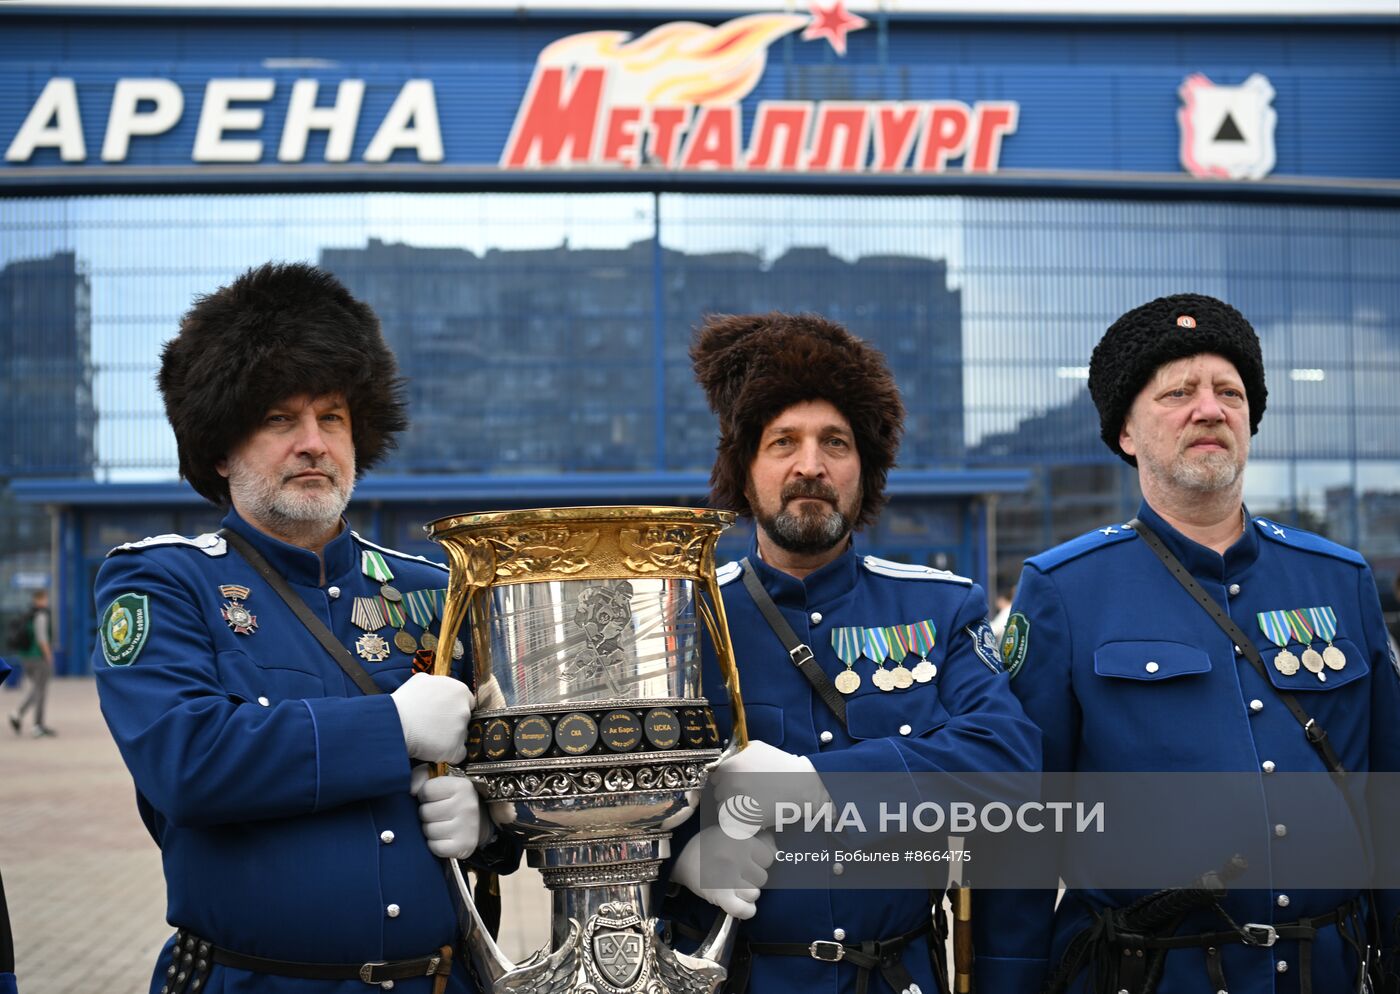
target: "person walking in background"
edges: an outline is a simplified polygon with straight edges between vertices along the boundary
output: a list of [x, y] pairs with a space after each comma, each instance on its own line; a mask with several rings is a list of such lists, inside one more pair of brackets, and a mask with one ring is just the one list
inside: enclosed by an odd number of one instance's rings
[[36, 738], [53, 736], [57, 733], [44, 722], [49, 683], [53, 673], [53, 654], [51, 640], [51, 615], [47, 590], [40, 589], [33, 593], [31, 607], [27, 613], [19, 636], [20, 644], [15, 646], [28, 686], [28, 692], [18, 709], [9, 716], [9, 722], [16, 736], [22, 733], [23, 718], [33, 709], [33, 724], [31, 734]]

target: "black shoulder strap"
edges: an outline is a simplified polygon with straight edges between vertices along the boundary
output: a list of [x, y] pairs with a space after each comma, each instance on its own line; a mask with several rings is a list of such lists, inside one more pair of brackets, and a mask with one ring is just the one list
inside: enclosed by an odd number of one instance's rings
[[750, 562], [746, 556], [741, 563], [745, 587], [772, 629], [785, 646], [793, 663], [815, 689], [840, 722], [846, 728], [846, 703], [825, 673], [816, 662], [810, 647], [801, 641], [781, 613], [758, 579]]
[[1209, 595], [1164, 544], [1161, 539], [1149, 526], [1135, 518], [1129, 524], [1176, 579], [1206, 611], [1215, 622], [1231, 639], [1302, 727], [1308, 739], [1331, 772], [1341, 774], [1346, 772], [1328, 740], [1327, 734], [1301, 706], [1293, 695], [1276, 687], [1269, 678], [1262, 657], [1253, 642]]
[[288, 605], [297, 617], [360, 689], [368, 696], [382, 692], [365, 670], [289, 586], [286, 581], [244, 537], [226, 527], [217, 532], [249, 562]]

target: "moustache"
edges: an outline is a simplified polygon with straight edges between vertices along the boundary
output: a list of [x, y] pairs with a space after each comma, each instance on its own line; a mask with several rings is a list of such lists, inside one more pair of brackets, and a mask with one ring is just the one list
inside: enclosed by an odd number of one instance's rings
[[300, 474], [310, 471], [315, 471], [323, 474], [332, 483], [339, 484], [340, 476], [338, 469], [329, 460], [322, 462], [311, 461], [299, 466], [284, 474], [282, 481], [284, 484], [291, 481]]
[[781, 495], [784, 504], [793, 499], [808, 498], [825, 500], [833, 504], [838, 503], [838, 495], [835, 489], [830, 485], [817, 480], [796, 481], [783, 488]]

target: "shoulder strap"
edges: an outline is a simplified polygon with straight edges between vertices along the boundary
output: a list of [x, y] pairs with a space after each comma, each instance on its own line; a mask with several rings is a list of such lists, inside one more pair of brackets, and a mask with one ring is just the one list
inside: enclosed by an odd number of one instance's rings
[[306, 628], [311, 632], [342, 669], [367, 696], [382, 692], [367, 672], [349, 653], [324, 624], [290, 588], [286, 581], [244, 537], [225, 527], [218, 533], [242, 555], [280, 596]]
[[750, 562], [746, 556], [741, 562], [745, 587], [765, 618], [770, 627], [787, 649], [792, 662], [815, 689], [840, 722], [846, 728], [846, 703], [825, 673], [816, 662], [810, 647], [801, 641], [781, 613], [758, 579]]
[[1253, 642], [1209, 595], [1164, 544], [1161, 539], [1149, 526], [1135, 518], [1129, 524], [1181, 585], [1206, 611], [1215, 622], [1231, 639], [1302, 727], [1308, 740], [1331, 772], [1341, 774], [1346, 771], [1329, 742], [1326, 731], [1302, 708], [1295, 696], [1276, 687], [1269, 678], [1262, 657]]

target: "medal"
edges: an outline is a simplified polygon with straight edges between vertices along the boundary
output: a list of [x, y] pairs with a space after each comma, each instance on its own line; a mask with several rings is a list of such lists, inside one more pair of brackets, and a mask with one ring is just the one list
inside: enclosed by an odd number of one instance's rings
[[429, 631], [425, 630], [420, 637], [420, 641], [424, 649], [432, 651], [436, 649], [438, 644], [438, 639], [436, 635]]
[[455, 639], [453, 644], [452, 653], [452, 658], [455, 660], [461, 660], [466, 652], [463, 644], [460, 639]]
[[257, 626], [256, 618], [241, 601], [247, 599], [250, 589], [239, 585], [227, 584], [219, 587], [220, 593], [229, 600], [221, 607], [221, 615], [230, 628], [237, 634], [248, 635], [254, 632]]
[[889, 651], [889, 642], [884, 630], [879, 628], [857, 629], [865, 655], [876, 663], [876, 669], [872, 676], [872, 681], [877, 688], [886, 692], [896, 688], [896, 684], [892, 672], [884, 669], [884, 663]]
[[368, 632], [356, 641], [356, 651], [359, 656], [369, 662], [376, 663], [383, 662], [389, 655], [389, 645], [382, 636], [372, 632]]
[[1346, 666], [1346, 657], [1342, 650], [1333, 645], [1337, 627], [1335, 613], [1332, 608], [1326, 606], [1307, 609], [1307, 613], [1318, 636], [1328, 643], [1321, 655], [1325, 666], [1334, 671], [1339, 671]]
[[1279, 611], [1259, 612], [1255, 617], [1261, 630], [1270, 641], [1281, 650], [1274, 657], [1273, 664], [1277, 671], [1286, 676], [1291, 676], [1297, 673], [1300, 667], [1299, 659], [1287, 649], [1293, 633], [1285, 618], [1285, 612]]
[[838, 674], [833, 682], [837, 690], [843, 694], [848, 695], [855, 692], [861, 685], [861, 676], [852, 669], [860, 654], [860, 648], [857, 636], [857, 630], [852, 628], [837, 628], [832, 631], [831, 637], [833, 648], [837, 656], [845, 665], [845, 670]]
[[850, 695], [860, 688], [861, 677], [852, 669], [848, 668], [839, 673], [834, 681], [834, 685], [839, 692], [845, 695]]
[[930, 618], [911, 625], [900, 626], [901, 638], [911, 651], [920, 657], [920, 662], [913, 667], [912, 678], [919, 683], [929, 683], [937, 674], [937, 666], [927, 659], [936, 644], [936, 627]]
[[896, 689], [906, 689], [914, 684], [914, 677], [904, 665], [904, 658], [908, 655], [908, 650], [901, 640], [899, 625], [882, 629], [889, 645], [890, 658], [894, 660], [896, 664], [891, 674]]
[[1324, 663], [1322, 655], [1312, 648], [1313, 631], [1307, 620], [1305, 610], [1294, 610], [1284, 612], [1285, 620], [1294, 639], [1305, 647], [1301, 659], [1302, 666], [1310, 672], [1318, 676], [1319, 680], [1325, 682]]
[[401, 629], [396, 632], [393, 640], [396, 647], [402, 652], [408, 655], [414, 654], [418, 648], [418, 644], [414, 637], [405, 630]]
[[402, 601], [403, 597], [398, 589], [386, 583], [381, 586], [380, 592], [385, 601], [397, 604]]

